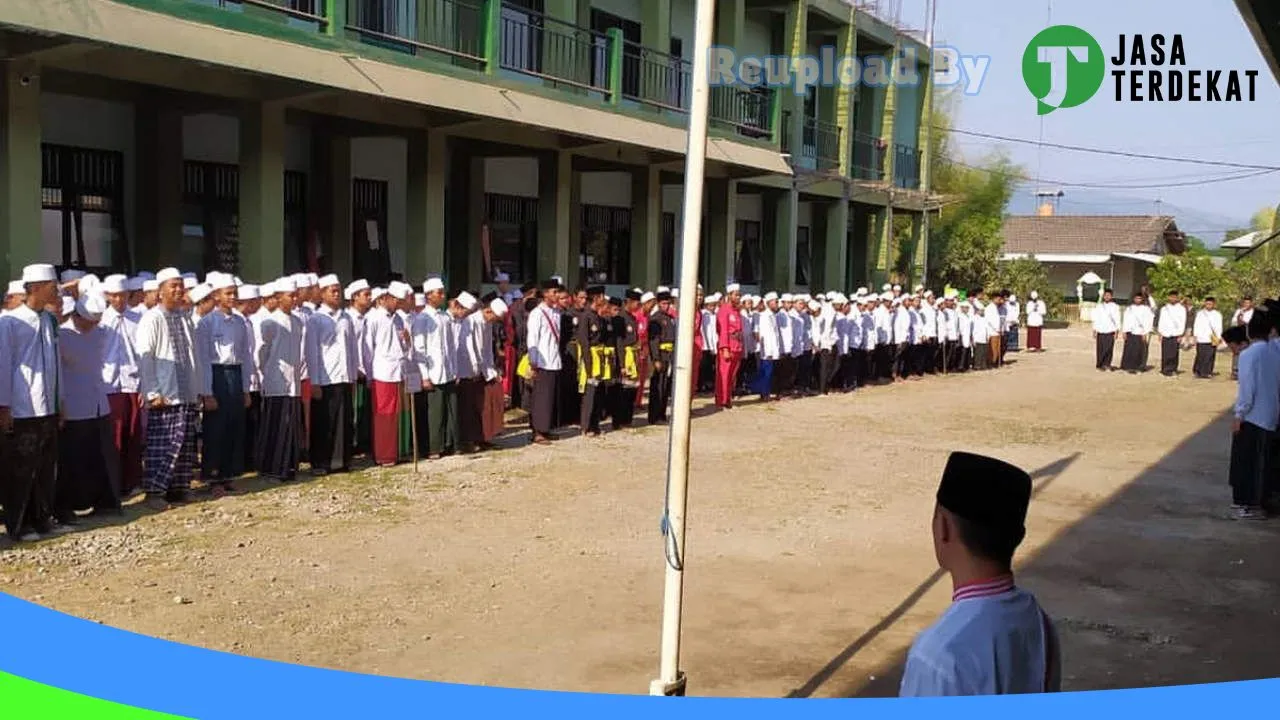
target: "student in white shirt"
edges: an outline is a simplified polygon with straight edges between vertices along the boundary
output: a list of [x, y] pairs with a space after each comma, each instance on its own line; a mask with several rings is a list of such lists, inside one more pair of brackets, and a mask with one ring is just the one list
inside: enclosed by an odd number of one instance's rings
[[528, 358], [532, 373], [532, 387], [530, 416], [534, 444], [550, 444], [555, 416], [558, 377], [562, 368], [561, 349], [561, 320], [559, 307], [560, 283], [550, 279], [542, 285], [542, 303], [528, 314], [527, 327]]
[[1114, 302], [1112, 290], [1103, 291], [1102, 302], [1093, 309], [1092, 316], [1092, 330], [1095, 341], [1096, 369], [1100, 371], [1114, 371], [1113, 360], [1116, 336], [1120, 332], [1122, 325], [1121, 311], [1118, 305]]
[[951, 454], [939, 487], [932, 525], [934, 548], [939, 565], [950, 577], [953, 589], [952, 604], [934, 624], [919, 635], [909, 651], [899, 695], [906, 697], [1047, 693], [1060, 691], [1060, 646], [1054, 626], [1033, 595], [1015, 585], [1011, 559], [1026, 535], [1025, 523], [1033, 485], [1027, 472], [997, 459], [962, 453]]
[[[1247, 326], [1255, 312], [1254, 299], [1250, 296], [1245, 296], [1239, 301], [1239, 305], [1232, 315], [1229, 326]], [[1232, 359], [1231, 379], [1236, 381], [1237, 377], [1239, 354], [1233, 354]]]
[[1196, 344], [1196, 353], [1193, 365], [1193, 376], [1198, 379], [1211, 379], [1214, 373], [1217, 351], [1222, 342], [1223, 326], [1222, 314], [1216, 309], [1216, 299], [1208, 296], [1204, 302], [1203, 307], [1196, 315], [1193, 327], [1193, 334]]
[[158, 304], [143, 315], [137, 330], [136, 345], [138, 356], [140, 391], [146, 404], [146, 426], [144, 487], [147, 507], [157, 511], [188, 502], [188, 493], [197, 463], [197, 428], [203, 399], [195, 345], [195, 331], [190, 315], [183, 307], [186, 291], [184, 279], [175, 268], [166, 268], [157, 274]]
[[129, 310], [127, 286], [116, 276], [105, 278], [101, 288], [107, 305], [98, 324], [107, 335], [101, 371], [107, 388], [118, 468], [119, 491], [122, 498], [127, 498], [140, 489], [142, 474], [143, 440], [142, 431], [142, 401], [138, 392], [139, 384], [135, 341], [139, 317]]
[[215, 306], [196, 323], [197, 358], [200, 368], [202, 392], [206, 397], [204, 405], [202, 466], [203, 478], [208, 482], [215, 497], [237, 492], [232, 483], [244, 473], [246, 410], [250, 406], [254, 363], [252, 356], [254, 343], [244, 319], [236, 309], [237, 290], [231, 277], [220, 275], [213, 278], [209, 287]]
[[479, 450], [484, 440], [484, 419], [486, 372], [482, 355], [484, 336], [491, 335], [483, 312], [486, 306], [470, 292], [460, 293], [454, 308], [455, 326], [454, 330], [457, 379], [457, 449], [461, 452], [474, 452]]
[[[413, 355], [422, 383], [422, 392], [415, 395], [416, 411], [427, 418], [426, 428], [419, 424], [418, 446], [427, 450], [427, 459], [437, 459], [447, 452], [455, 452], [458, 448], [458, 409], [457, 386], [458, 375], [457, 318], [450, 311], [442, 281], [433, 277], [423, 285], [428, 307], [413, 319], [411, 333]], [[464, 291], [457, 302], [469, 305], [474, 303], [474, 297]]]
[[1232, 492], [1232, 518], [1239, 520], [1261, 520], [1267, 518], [1263, 508], [1272, 471], [1270, 458], [1274, 455], [1275, 434], [1280, 421], [1280, 355], [1269, 341], [1274, 336], [1274, 325], [1267, 313], [1254, 313], [1246, 326], [1249, 343], [1239, 354], [1237, 395], [1233, 410], [1232, 438], [1229, 475]]
[[257, 467], [261, 474], [282, 481], [295, 480], [303, 449], [303, 439], [305, 432], [302, 376], [305, 323], [296, 311], [297, 291], [293, 278], [281, 278], [273, 283], [277, 307], [261, 324], [262, 342], [256, 360], [262, 376], [262, 409], [257, 446]]
[[896, 376], [896, 346], [893, 329], [893, 312], [896, 308], [894, 296], [886, 291], [879, 299], [872, 312], [876, 328], [877, 343], [872, 359], [873, 366], [871, 376], [881, 382], [894, 380]]
[[399, 425], [404, 392], [403, 382], [408, 350], [408, 333], [395, 312], [399, 300], [386, 289], [378, 288], [370, 293], [374, 306], [366, 315], [362, 347], [362, 363], [368, 374], [372, 410], [371, 415], [371, 452], [375, 463], [384, 467], [394, 466], [399, 458]]
[[[483, 386], [482, 395], [480, 439], [479, 444], [480, 449], [491, 449], [493, 440], [501, 433], [504, 427], [505, 397], [502, 379], [501, 361], [496, 349], [497, 341], [494, 329], [503, 325], [508, 309], [506, 302], [495, 294], [480, 311], [471, 315], [471, 341], [468, 351], [474, 354], [473, 363], [479, 368]], [[634, 408], [634, 394], [625, 400], [630, 407]]]
[[57, 381], [58, 373], [57, 322], [44, 308], [58, 300], [57, 276], [52, 265], [40, 264], [24, 267], [22, 278], [26, 294], [25, 303], [14, 308], [0, 318], [0, 432], [7, 434], [6, 473], [0, 498], [3, 504], [5, 526], [9, 537], [14, 541], [31, 542], [55, 530], [51, 501], [55, 491], [58, 450]]
[[344, 297], [347, 302], [347, 306], [344, 311], [352, 323], [354, 337], [357, 349], [357, 375], [353, 389], [352, 407], [353, 411], [352, 431], [353, 443], [353, 452], [355, 456], [368, 455], [371, 446], [372, 402], [368, 367], [364, 363], [364, 342], [366, 318], [373, 306], [372, 289], [367, 280], [358, 279], [347, 286], [344, 290]]
[[1027, 322], [1027, 348], [1029, 352], [1043, 352], [1043, 327], [1047, 312], [1047, 307], [1044, 301], [1040, 299], [1037, 291], [1032, 291], [1026, 308]]
[[956, 370], [963, 372], [973, 369], [974, 360], [976, 356], [974, 344], [974, 337], [976, 324], [973, 313], [973, 306], [966, 301], [959, 304], [956, 323], [959, 348], [956, 364]]
[[[970, 306], [974, 308], [973, 312], [971, 329], [973, 362], [973, 368], [980, 371], [989, 369], [993, 366], [991, 342], [993, 332], [987, 311], [978, 311], [976, 306]], [[988, 310], [996, 306], [992, 304], [987, 306]]]
[[1187, 331], [1187, 311], [1180, 298], [1178, 291], [1173, 290], [1168, 293], [1168, 302], [1157, 310], [1157, 331], [1161, 339], [1161, 372], [1166, 378], [1178, 375], [1181, 342]]
[[336, 275], [329, 274], [319, 279], [317, 283], [321, 302], [308, 318], [304, 334], [304, 359], [311, 375], [311, 396], [303, 399], [311, 406], [309, 453], [312, 475], [322, 476], [334, 471], [345, 473], [350, 471], [353, 451], [352, 400], [360, 353], [351, 316], [342, 308], [342, 288]]
[[14, 280], [9, 283], [3, 300], [3, 304], [0, 308], [0, 317], [24, 304], [26, 299], [26, 291], [25, 286], [21, 280]]
[[1126, 310], [1123, 316], [1122, 326], [1125, 338], [1121, 364], [1121, 369], [1132, 374], [1147, 371], [1142, 359], [1145, 355], [1144, 348], [1147, 344], [1151, 326], [1152, 314], [1145, 297], [1140, 292], [1132, 297], [1130, 306]]

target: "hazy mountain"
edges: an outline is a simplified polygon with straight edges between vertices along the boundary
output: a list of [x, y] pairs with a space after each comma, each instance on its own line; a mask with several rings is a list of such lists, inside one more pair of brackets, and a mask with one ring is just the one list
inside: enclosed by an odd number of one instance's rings
[[[1247, 228], [1250, 224], [1250, 218], [1235, 218], [1173, 205], [1166, 202], [1159, 205], [1149, 199], [1134, 198], [1086, 189], [1070, 189], [1059, 202], [1055, 213], [1061, 215], [1153, 215], [1157, 213], [1174, 217], [1179, 228], [1202, 239], [1209, 246], [1215, 246], [1222, 242], [1226, 228]], [[1016, 215], [1035, 214], [1038, 204], [1034, 185], [1028, 183], [1017, 189], [1006, 212]]]

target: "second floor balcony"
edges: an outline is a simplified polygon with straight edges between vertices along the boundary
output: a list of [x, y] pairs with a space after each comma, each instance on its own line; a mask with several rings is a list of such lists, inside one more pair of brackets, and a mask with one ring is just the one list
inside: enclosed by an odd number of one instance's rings
[[894, 185], [899, 188], [910, 189], [920, 189], [920, 174], [922, 153], [914, 146], [900, 143], [895, 145], [894, 170]]
[[[691, 105], [692, 62], [624, 39], [621, 28], [602, 32], [558, 19], [532, 9], [528, 0], [188, 0], [234, 12], [264, 16], [297, 27], [513, 81], [530, 82], [609, 105], [666, 115], [688, 114]], [[776, 137], [772, 123], [775, 92], [772, 88], [712, 87], [709, 118], [713, 129], [753, 140], [773, 141]]]
[[805, 115], [801, 131], [801, 144], [798, 154], [792, 147], [792, 112], [782, 111], [782, 151], [793, 155], [792, 162], [794, 166], [821, 172], [829, 172], [839, 169], [842, 129], [837, 125]]
[[884, 181], [884, 166], [887, 148], [886, 143], [879, 137], [861, 132], [855, 132], [853, 140], [851, 174], [855, 179], [879, 182]]

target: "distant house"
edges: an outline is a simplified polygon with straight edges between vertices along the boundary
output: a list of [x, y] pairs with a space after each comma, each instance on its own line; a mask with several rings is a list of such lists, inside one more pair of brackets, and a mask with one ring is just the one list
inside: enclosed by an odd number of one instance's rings
[[1008, 216], [1002, 230], [1002, 260], [1011, 260], [1033, 256], [1047, 266], [1052, 288], [1068, 298], [1076, 296], [1077, 280], [1090, 271], [1103, 279], [1118, 299], [1129, 299], [1146, 282], [1148, 269], [1167, 254], [1182, 254], [1186, 250], [1185, 234], [1179, 230], [1173, 218], [1165, 216], [1076, 216], [1043, 214], [1032, 216]]
[[1234, 251], [1236, 258], [1251, 250], [1258, 244], [1267, 238], [1268, 234], [1260, 231], [1254, 231], [1229, 241], [1224, 242], [1219, 246], [1223, 249]]

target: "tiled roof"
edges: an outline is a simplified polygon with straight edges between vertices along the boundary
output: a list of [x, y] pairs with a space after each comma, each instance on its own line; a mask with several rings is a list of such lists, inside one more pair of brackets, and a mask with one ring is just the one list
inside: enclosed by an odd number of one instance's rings
[[[1059, 216], [1011, 216], [1006, 218], [1002, 232], [1004, 253], [1052, 254], [1179, 253], [1184, 249], [1173, 218], [1166, 216]], [[1174, 234], [1167, 248], [1166, 237], [1169, 232]]]

